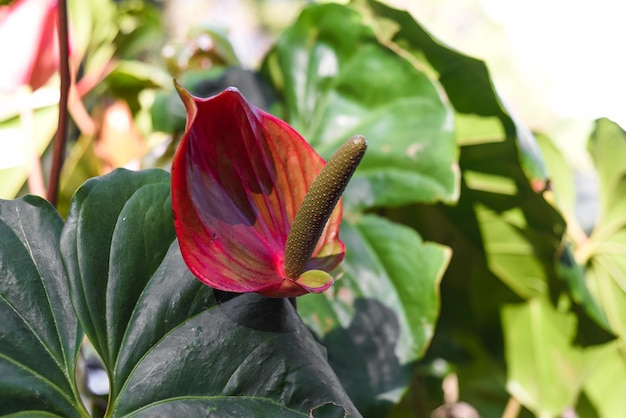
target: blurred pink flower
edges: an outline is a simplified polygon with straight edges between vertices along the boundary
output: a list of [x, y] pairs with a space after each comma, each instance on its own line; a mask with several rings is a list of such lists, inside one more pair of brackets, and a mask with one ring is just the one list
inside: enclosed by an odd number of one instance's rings
[[33, 91], [44, 85], [59, 68], [59, 50], [57, 36], [57, 0], [17, 0], [8, 6], [0, 6], [0, 54], [3, 58], [0, 68], [0, 91], [12, 92], [23, 86], [29, 86]]

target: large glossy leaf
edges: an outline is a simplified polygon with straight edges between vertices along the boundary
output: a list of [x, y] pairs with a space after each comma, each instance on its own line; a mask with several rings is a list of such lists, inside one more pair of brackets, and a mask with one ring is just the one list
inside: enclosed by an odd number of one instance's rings
[[508, 369], [507, 387], [511, 393], [515, 397], [538, 416], [556, 416], [573, 406], [584, 381], [593, 365], [580, 348], [571, 347], [576, 327], [574, 314], [561, 313], [553, 309], [548, 301], [536, 297], [523, 304], [506, 306], [503, 310], [502, 317]]
[[79, 417], [87, 415], [81, 404], [74, 377], [75, 366], [82, 335], [71, 306], [66, 277], [58, 247], [63, 221], [52, 206], [45, 200], [31, 195], [12, 201], [0, 201], [0, 315], [2, 322], [0, 329], [0, 415], [22, 412], [33, 415], [48, 413], [52, 416]]
[[304, 10], [294, 25], [285, 31], [264, 62], [263, 73], [273, 84], [286, 103], [283, 117], [306, 138], [323, 156], [328, 157], [341, 143], [354, 134], [363, 134], [369, 141], [368, 151], [346, 192], [345, 205], [352, 210], [375, 206], [394, 206], [414, 202], [454, 201], [458, 193], [458, 176], [451, 110], [445, 105], [436, 84], [404, 58], [378, 42], [372, 29], [365, 24], [357, 12], [338, 4], [312, 5]]
[[107, 176], [90, 180], [76, 192], [61, 240], [61, 247], [67, 268], [77, 315], [102, 358], [110, 377], [111, 393], [108, 416], [175, 414], [185, 411], [211, 416], [252, 416], [264, 405], [278, 414], [297, 416], [325, 403], [334, 402], [359, 417], [329, 365], [322, 350], [304, 326], [287, 300], [266, 298], [255, 294], [238, 295], [215, 291], [196, 280], [185, 265], [174, 237], [168, 174], [157, 169], [136, 173], [119, 170]]
[[347, 249], [346, 258], [343, 265], [344, 274], [329, 291], [320, 295], [308, 295], [298, 300], [298, 310], [328, 350], [329, 361], [352, 399], [367, 417], [383, 416], [403, 394], [414, 369], [414, 362], [420, 358], [432, 338], [439, 311], [439, 283], [450, 257], [450, 252], [447, 248], [431, 243], [424, 243], [414, 230], [373, 215], [362, 215], [354, 223], [344, 222], [341, 233]]
[[[97, 348], [106, 366], [112, 371], [123, 338], [128, 319], [136, 301], [146, 284], [161, 262], [174, 238], [173, 222], [169, 202], [169, 175], [162, 171], [152, 170], [135, 174], [125, 171], [116, 171], [114, 175], [90, 179], [75, 194], [63, 233], [61, 247], [70, 280], [72, 298], [78, 317], [91, 341]], [[119, 222], [122, 226], [128, 220], [129, 228], [115, 227]], [[120, 300], [125, 300], [127, 304], [117, 305]]]

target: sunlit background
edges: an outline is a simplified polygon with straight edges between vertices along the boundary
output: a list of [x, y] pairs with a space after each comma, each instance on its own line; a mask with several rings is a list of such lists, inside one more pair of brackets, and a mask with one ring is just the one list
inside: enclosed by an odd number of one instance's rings
[[[534, 130], [542, 132], [554, 139], [576, 168], [583, 171], [591, 169], [584, 148], [595, 118], [607, 117], [626, 127], [626, 110], [622, 98], [626, 88], [626, 62], [621, 51], [626, 29], [622, 22], [626, 6], [621, 2], [612, 0], [582, 1], [552, 0], [529, 0], [524, 2], [508, 0], [386, 0], [389, 4], [408, 10], [434, 35], [448, 45], [464, 53], [485, 60], [503, 100], [520, 119]], [[253, 66], [259, 62], [277, 31], [295, 18], [304, 1], [280, 0], [261, 1], [219, 0], [201, 2], [175, 0], [168, 2], [173, 22], [203, 17], [212, 24], [227, 29], [242, 63]], [[173, 31], [183, 37], [185, 28], [181, 26]]]

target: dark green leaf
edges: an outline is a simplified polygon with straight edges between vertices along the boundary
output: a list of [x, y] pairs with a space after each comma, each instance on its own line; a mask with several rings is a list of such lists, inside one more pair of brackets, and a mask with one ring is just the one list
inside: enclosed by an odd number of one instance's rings
[[140, 417], [151, 418], [156, 416], [169, 417], [200, 417], [213, 418], [258, 417], [295, 418], [306, 418], [310, 416], [308, 415], [285, 407], [281, 405], [266, 399], [221, 397], [216, 397], [209, 399], [200, 399], [176, 400], [169, 402], [156, 404], [129, 415], [129, 417]]
[[41, 416], [46, 412], [68, 417], [79, 417], [87, 415], [81, 404], [74, 377], [75, 366], [82, 335], [71, 306], [66, 276], [62, 263], [58, 244], [63, 222], [53, 207], [46, 201], [38, 197], [28, 196], [12, 201], [0, 201], [0, 315], [2, 322], [0, 329], [0, 415], [29, 411], [31, 415]]
[[273, 403], [274, 411], [293, 415], [332, 401], [355, 415], [360, 416], [345, 394], [324, 355], [287, 300], [266, 298], [255, 294], [238, 295], [215, 291], [196, 280], [186, 267], [174, 236], [168, 173], [156, 169], [137, 173], [119, 170], [107, 176], [90, 180], [76, 193], [62, 238], [62, 250], [68, 270], [76, 309], [89, 337], [103, 359], [111, 381], [111, 395], [108, 416], [119, 416], [204, 410], [206, 406], [233, 416], [239, 411], [247, 411], [253, 415], [256, 408]]
[[[91, 341], [98, 350], [108, 371], [114, 370], [115, 361], [126, 329], [128, 317], [147, 282], [156, 270], [174, 238], [174, 232], [169, 195], [169, 176], [166, 172], [155, 170], [134, 173], [123, 170], [117, 170], [110, 175], [89, 180], [75, 194], [61, 239], [61, 248], [70, 280], [72, 300], [79, 319]], [[119, 300], [125, 300], [125, 304], [120, 305]], [[123, 229], [127, 221], [129, 226]]]
[[445, 105], [434, 83], [408, 61], [378, 42], [371, 28], [365, 25], [361, 16], [353, 10], [338, 4], [313, 5], [305, 9], [295, 24], [286, 30], [264, 62], [263, 72], [283, 97], [286, 107], [284, 117], [324, 156], [328, 157], [348, 138], [355, 134], [362, 134], [367, 138], [369, 145], [368, 151], [346, 192], [344, 202], [352, 210], [375, 206], [394, 206], [415, 202], [455, 201], [458, 193], [458, 176], [451, 110]]
[[449, 249], [436, 244], [426, 243], [411, 229], [373, 215], [363, 215], [353, 224], [345, 222], [342, 226], [342, 238], [346, 244], [347, 250], [343, 276], [324, 295], [308, 295], [298, 300], [298, 308], [306, 323], [311, 327], [327, 348], [330, 363], [359, 409], [368, 417], [383, 416], [400, 397], [408, 385], [415, 361], [421, 357], [432, 337], [439, 310], [439, 283], [450, 257]]

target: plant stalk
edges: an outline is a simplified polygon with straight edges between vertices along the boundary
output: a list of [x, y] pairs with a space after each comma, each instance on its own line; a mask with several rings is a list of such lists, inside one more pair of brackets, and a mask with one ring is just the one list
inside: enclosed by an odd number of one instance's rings
[[67, 7], [67, 0], [58, 0], [57, 9], [58, 24], [57, 25], [60, 56], [60, 63], [59, 67], [60, 77], [60, 90], [59, 109], [58, 126], [53, 148], [53, 158], [48, 187], [47, 198], [55, 207], [57, 203], [60, 175], [64, 159], [67, 135], [68, 115], [68, 100], [71, 81], [71, 76], [69, 62], [69, 45]]

